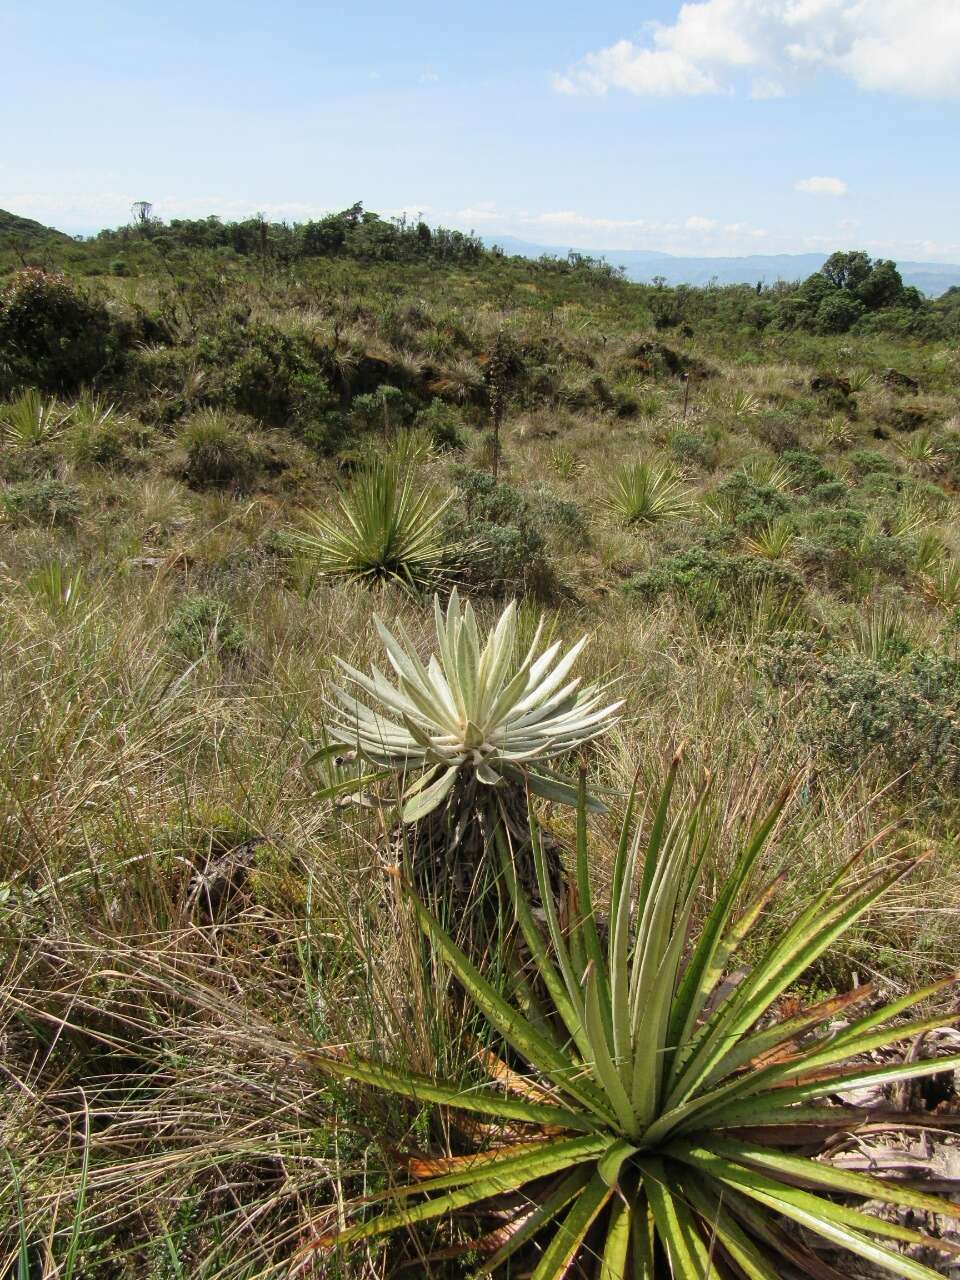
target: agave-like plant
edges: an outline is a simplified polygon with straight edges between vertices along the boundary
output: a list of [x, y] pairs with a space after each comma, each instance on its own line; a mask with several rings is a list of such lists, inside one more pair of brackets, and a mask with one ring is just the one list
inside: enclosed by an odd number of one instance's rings
[[51, 613], [60, 617], [76, 616], [89, 602], [89, 593], [83, 570], [78, 567], [70, 572], [61, 561], [54, 560], [39, 568], [28, 578], [27, 585], [33, 596], [44, 604]]
[[756, 394], [738, 387], [727, 400], [727, 407], [730, 414], [736, 418], [755, 416], [760, 413], [763, 404]]
[[785, 556], [795, 541], [795, 536], [789, 519], [779, 517], [767, 522], [752, 535], [745, 538], [745, 545], [753, 554], [772, 560], [778, 560]]
[[882, 601], [870, 608], [858, 611], [850, 627], [850, 640], [852, 647], [873, 661], [902, 657], [910, 648], [910, 629], [901, 610], [888, 601]]
[[903, 442], [895, 442], [897, 448], [908, 464], [921, 473], [925, 471], [935, 472], [942, 466], [946, 456], [938, 439], [928, 430], [923, 429], [910, 436]]
[[754, 483], [786, 493], [793, 489], [793, 476], [786, 464], [779, 460], [760, 455], [750, 459], [742, 465], [741, 471]]
[[[822, 1280], [840, 1280], [848, 1273], [821, 1252], [856, 1256], [911, 1280], [935, 1280], [937, 1273], [890, 1244], [960, 1253], [956, 1245], [924, 1235], [899, 1216], [864, 1212], [864, 1201], [918, 1214], [960, 1214], [960, 1206], [904, 1184], [841, 1168], [811, 1156], [827, 1140], [875, 1121], [891, 1128], [957, 1126], [957, 1117], [866, 1110], [831, 1100], [840, 1092], [888, 1085], [960, 1067], [960, 1055], [936, 1060], [878, 1060], [876, 1051], [916, 1038], [945, 1021], [934, 1013], [906, 1019], [908, 1011], [944, 992], [954, 977], [874, 1008], [872, 984], [775, 1016], [783, 995], [913, 864], [900, 862], [852, 883], [849, 862], [765, 948], [738, 984], [725, 976], [738, 967], [739, 951], [784, 877], [749, 895], [752, 872], [786, 800], [781, 798], [752, 829], [695, 937], [690, 937], [701, 881], [715, 869], [713, 839], [703, 797], [671, 818], [669, 804], [676, 762], [641, 840], [627, 811], [613, 873], [607, 943], [600, 941], [591, 893], [585, 806], [579, 805], [576, 894], [565, 930], [544, 893], [545, 932], [517, 884], [506, 836], [499, 841], [503, 870], [546, 1001], [537, 1008], [502, 997], [460, 950], [426, 907], [412, 900], [423, 930], [511, 1056], [509, 1063], [488, 1048], [480, 1053], [488, 1083], [446, 1083], [325, 1049], [316, 1060], [327, 1072], [454, 1112], [489, 1120], [501, 1137], [479, 1152], [410, 1157], [405, 1164], [416, 1179], [372, 1198], [387, 1207], [371, 1216], [367, 1200], [344, 1229], [318, 1237], [306, 1250], [340, 1248], [453, 1214], [465, 1215], [464, 1248], [488, 1254], [475, 1275], [491, 1275], [509, 1263], [532, 1280], [560, 1280], [571, 1273], [605, 1280], [781, 1279], [785, 1268]], [[484, 1212], [497, 1211], [495, 1228], [476, 1236]], [[532, 825], [538, 873], [545, 875], [536, 822]]]
[[923, 575], [923, 589], [925, 594], [943, 608], [955, 608], [960, 605], [960, 563], [953, 558], [937, 565]]
[[363, 466], [347, 491], [339, 496], [335, 515], [318, 512], [305, 512], [306, 530], [290, 533], [289, 541], [321, 575], [346, 577], [371, 585], [392, 583], [418, 594], [429, 588], [451, 567], [455, 551], [443, 534], [442, 519], [456, 494], [439, 501], [430, 489], [417, 489], [409, 468], [393, 462], [370, 461]]
[[45, 400], [36, 389], [30, 388], [15, 400], [0, 407], [0, 438], [10, 444], [25, 447], [39, 445], [54, 438], [70, 415], [69, 411], [64, 412], [55, 400]]
[[663, 520], [679, 518], [687, 513], [691, 505], [691, 500], [678, 475], [668, 466], [640, 462], [625, 465], [615, 470], [606, 505], [624, 524], [653, 524]]

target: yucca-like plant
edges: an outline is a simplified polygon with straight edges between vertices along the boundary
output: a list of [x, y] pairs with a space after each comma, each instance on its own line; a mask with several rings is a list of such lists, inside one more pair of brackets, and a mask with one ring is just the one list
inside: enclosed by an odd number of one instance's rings
[[895, 537], [912, 537], [920, 535], [930, 527], [932, 520], [930, 509], [923, 495], [918, 496], [909, 494], [902, 498], [895, 509], [886, 516], [880, 531]]
[[790, 520], [780, 517], [769, 521], [753, 534], [745, 539], [745, 545], [753, 554], [772, 560], [782, 559], [796, 540]]
[[727, 408], [732, 417], [739, 418], [759, 415], [762, 405], [760, 398], [755, 394], [741, 388], [734, 391], [727, 401]]
[[845, 375], [847, 381], [850, 386], [852, 393], [856, 394], [862, 392], [875, 383], [876, 379], [870, 371], [863, 368], [855, 368], [847, 371]]
[[615, 471], [607, 499], [607, 507], [623, 524], [651, 524], [684, 516], [691, 508], [691, 499], [677, 474], [670, 466], [640, 462], [622, 466]]
[[897, 449], [910, 466], [917, 471], [936, 471], [944, 461], [945, 455], [940, 443], [929, 430], [923, 429], [916, 432], [905, 440], [895, 442]]
[[842, 415], [837, 414], [826, 420], [819, 429], [818, 434], [822, 447], [842, 450], [848, 448], [855, 440], [855, 430], [849, 419]]
[[699, 505], [701, 513], [710, 520], [720, 525], [733, 523], [737, 514], [738, 506], [734, 497], [728, 493], [715, 491], [704, 496]]
[[443, 535], [442, 519], [456, 494], [438, 502], [430, 488], [417, 488], [409, 468], [391, 462], [370, 461], [360, 469], [349, 488], [339, 496], [335, 513], [305, 512], [306, 529], [288, 534], [289, 541], [321, 576], [341, 576], [371, 585], [392, 583], [418, 594], [436, 584], [439, 577], [451, 567], [456, 550]]
[[61, 561], [54, 560], [34, 571], [26, 581], [32, 595], [54, 615], [61, 618], [77, 616], [90, 602], [88, 586], [82, 568], [67, 570]]
[[[553, 1280], [573, 1274], [604, 1280], [781, 1280], [787, 1270], [823, 1280], [841, 1280], [853, 1255], [910, 1280], [936, 1280], [936, 1272], [895, 1248], [921, 1246], [956, 1254], [957, 1245], [928, 1237], [898, 1216], [864, 1212], [864, 1201], [917, 1215], [960, 1214], [960, 1207], [903, 1183], [836, 1167], [809, 1155], [830, 1139], [873, 1121], [890, 1128], [957, 1126], [955, 1117], [864, 1110], [830, 1101], [840, 1092], [891, 1085], [960, 1066], [960, 1055], [932, 1061], [878, 1059], [876, 1051], [916, 1039], [945, 1020], [939, 1015], [906, 1016], [954, 983], [953, 977], [875, 1008], [871, 984], [776, 1017], [781, 997], [913, 864], [908, 862], [873, 872], [854, 884], [847, 864], [767, 946], [738, 983], [727, 980], [751, 931], [780, 885], [782, 876], [749, 897], [753, 868], [782, 810], [783, 798], [756, 824], [694, 937], [690, 934], [702, 880], [715, 871], [713, 838], [703, 799], [672, 817], [668, 810], [675, 765], [642, 840], [626, 814], [613, 873], [607, 942], [601, 942], [592, 902], [585, 808], [579, 807], [576, 890], [566, 931], [544, 893], [545, 931], [518, 886], [506, 837], [498, 842], [504, 873], [546, 1002], [519, 1006], [497, 993], [421, 903], [412, 903], [423, 930], [510, 1055], [509, 1062], [488, 1048], [479, 1054], [489, 1082], [444, 1083], [328, 1050], [317, 1061], [331, 1074], [465, 1115], [463, 1130], [500, 1133], [488, 1147], [464, 1155], [414, 1155], [404, 1163], [417, 1180], [371, 1198], [387, 1208], [369, 1217], [369, 1200], [344, 1229], [316, 1239], [304, 1252], [341, 1248], [440, 1218], [464, 1217], [463, 1248], [488, 1255], [474, 1275], [503, 1273]], [[534, 822], [535, 859], [542, 878], [545, 867]], [[476, 1231], [486, 1212], [495, 1215], [493, 1231]], [[839, 1267], [822, 1255], [820, 1246], [847, 1258]]]
[[585, 468], [585, 464], [571, 447], [564, 445], [558, 445], [551, 454], [550, 462], [554, 471], [561, 480], [570, 481], [581, 475]]
[[960, 562], [952, 558], [936, 565], [923, 575], [923, 589], [925, 594], [941, 607], [951, 609], [960, 606]]
[[852, 647], [874, 661], [902, 657], [910, 646], [910, 631], [901, 611], [888, 601], [882, 601], [866, 611], [858, 614], [852, 624], [850, 634]]
[[913, 567], [921, 574], [926, 574], [935, 570], [944, 560], [949, 552], [941, 532], [937, 528], [930, 527], [921, 529], [913, 539], [912, 556]]
[[44, 400], [37, 390], [31, 388], [10, 403], [0, 406], [0, 439], [9, 444], [21, 447], [36, 446], [54, 438], [62, 428], [69, 416], [69, 411], [64, 412], [55, 400]]
[[419, 824], [417, 846], [433, 863], [439, 855], [453, 865], [443, 877], [467, 889], [482, 868], [493, 830], [502, 822], [523, 842], [527, 828], [526, 788], [550, 800], [575, 804], [578, 793], [551, 770], [548, 762], [590, 742], [614, 723], [621, 702], [608, 703], [603, 687], [583, 684], [570, 673], [588, 638], [584, 637], [563, 655], [559, 640], [541, 650], [542, 619], [525, 651], [519, 647], [517, 603], [509, 603], [484, 642], [471, 603], [462, 604], [454, 588], [444, 614], [437, 597], [433, 598], [438, 651], [424, 664], [402, 626], [395, 637], [378, 618], [375, 622], [396, 680], [391, 681], [374, 666], [369, 676], [341, 660], [339, 664], [353, 691], [330, 686], [336, 702], [328, 732], [380, 770], [413, 778], [403, 795], [402, 822]]
[[115, 404], [107, 401], [104, 396], [86, 392], [75, 402], [70, 411], [71, 426], [93, 431], [101, 430], [117, 420], [120, 416]]
[[758, 456], [748, 460], [740, 470], [753, 482], [785, 493], [791, 491], [794, 486], [794, 478], [788, 466], [779, 460], [763, 456]]

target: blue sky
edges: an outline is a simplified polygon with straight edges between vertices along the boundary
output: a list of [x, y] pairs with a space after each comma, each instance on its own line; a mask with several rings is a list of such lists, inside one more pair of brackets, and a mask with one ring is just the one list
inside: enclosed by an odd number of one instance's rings
[[656, 0], [646, 3], [409, 3], [216, 0], [87, 0], [0, 0], [0, 206], [75, 232], [126, 221], [131, 200], [149, 198], [160, 216], [247, 215], [304, 218], [360, 200], [383, 213], [423, 210], [430, 221], [546, 243], [704, 254], [822, 250], [856, 245], [906, 258], [960, 262], [960, 0]]

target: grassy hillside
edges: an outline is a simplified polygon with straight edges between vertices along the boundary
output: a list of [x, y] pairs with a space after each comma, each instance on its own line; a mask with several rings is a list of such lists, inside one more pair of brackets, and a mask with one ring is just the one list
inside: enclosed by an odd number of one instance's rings
[[[648, 795], [680, 742], [687, 744], [681, 791], [714, 774], [717, 876], [742, 844], [746, 823], [794, 777], [798, 786], [757, 873], [764, 882], [785, 871], [788, 884], [762, 916], [754, 946], [779, 935], [802, 903], [863, 845], [865, 871], [922, 851], [928, 858], [808, 971], [791, 996], [826, 995], [872, 978], [891, 996], [954, 971], [960, 895], [960, 534], [960, 353], [949, 309], [881, 307], [838, 336], [780, 320], [810, 296], [634, 286], [589, 262], [539, 263], [402, 240], [385, 262], [354, 227], [335, 252], [296, 257], [254, 229], [254, 247], [190, 246], [159, 234], [11, 249], [0, 223], [6, 292], [0, 311], [0, 671], [0, 939], [5, 959], [1, 1136], [16, 1173], [0, 1200], [0, 1251], [10, 1275], [109, 1278], [307, 1276], [466, 1275], [462, 1263], [422, 1262], [423, 1237], [294, 1270], [290, 1260], [354, 1198], [383, 1187], [393, 1150], [437, 1143], [436, 1112], [329, 1082], [310, 1061], [317, 1043], [346, 1044], [427, 1073], [464, 1071], [474, 1049], [429, 970], [387, 867], [396, 784], [348, 785], [356, 766], [321, 758], [335, 657], [364, 669], [385, 662], [373, 615], [432, 651], [432, 595], [325, 573], [295, 536], [362, 483], [371, 459], [390, 460], [433, 510], [453, 495], [439, 522], [441, 595], [456, 581], [487, 624], [516, 595], [525, 636], [540, 615], [563, 642], [590, 635], [577, 672], [614, 685], [626, 702], [619, 726], [582, 752], [591, 787], [609, 799], [609, 814], [590, 819], [596, 874], [608, 876], [630, 778]], [[544, 802], [543, 819], [562, 843], [574, 832], [570, 809]], [[499, 449], [491, 430], [491, 399], [502, 410]], [[19, 275], [21, 252], [46, 270]]]

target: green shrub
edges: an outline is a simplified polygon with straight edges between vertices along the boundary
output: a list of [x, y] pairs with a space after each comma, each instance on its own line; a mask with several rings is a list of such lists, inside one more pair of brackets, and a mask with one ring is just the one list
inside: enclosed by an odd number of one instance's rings
[[415, 428], [425, 430], [428, 434], [432, 447], [439, 452], [462, 452], [465, 447], [462, 419], [454, 408], [442, 400], [434, 397], [427, 408], [420, 410], [414, 421]]
[[848, 332], [864, 313], [863, 304], [846, 292], [838, 290], [823, 299], [816, 311], [814, 325], [815, 331], [820, 334], [840, 334]]
[[30, 267], [16, 273], [0, 293], [0, 370], [7, 369], [6, 380], [11, 387], [19, 383], [28, 383], [47, 391], [67, 391], [103, 372], [115, 349], [109, 315], [104, 305], [86, 295], [62, 274]]
[[829, 505], [840, 501], [847, 497], [848, 489], [842, 481], [834, 479], [817, 485], [809, 492], [809, 499], [811, 503], [819, 505]]
[[561, 542], [576, 549], [585, 547], [589, 542], [589, 528], [583, 511], [578, 504], [571, 500], [559, 497], [544, 486], [538, 486], [532, 495], [531, 506], [542, 529], [557, 536]]
[[317, 372], [310, 367], [302, 351], [291, 337], [267, 323], [241, 323], [237, 322], [201, 339], [198, 350], [203, 363], [221, 374], [221, 395], [223, 401], [240, 412], [278, 425], [284, 423], [299, 406], [302, 397], [309, 399], [313, 389], [309, 378]]
[[708, 470], [716, 465], [717, 446], [702, 433], [679, 429], [671, 433], [669, 443], [670, 451], [681, 464], [692, 465]]
[[446, 528], [449, 538], [465, 543], [479, 541], [485, 550], [471, 557], [464, 573], [467, 584], [495, 596], [507, 595], [518, 589], [543, 597], [551, 596], [557, 588], [555, 573], [549, 561], [543, 516], [527, 496], [509, 484], [496, 482], [490, 474], [463, 466], [453, 468], [453, 475], [463, 498], [447, 515]]
[[[766, 659], [766, 672], [778, 685], [799, 685], [806, 689], [799, 729], [803, 741], [841, 767], [855, 771], [872, 758], [888, 781], [905, 775], [904, 785], [913, 786], [919, 797], [932, 804], [947, 794], [956, 798], [960, 787], [960, 664], [955, 659], [928, 652], [910, 654], [901, 659], [902, 647], [889, 658], [879, 660], [858, 653], [814, 655], [806, 651], [780, 653]], [[795, 716], [796, 698], [790, 697], [791, 717]]]
[[822, 547], [825, 552], [847, 551], [852, 552], [859, 548], [867, 523], [866, 513], [856, 508], [845, 506], [832, 508], [828, 511], [817, 511], [806, 516], [801, 522], [801, 532], [810, 546]]
[[68, 525], [73, 523], [83, 510], [84, 504], [81, 490], [76, 486], [62, 481], [51, 475], [9, 485], [0, 494], [0, 501], [7, 518], [15, 525], [32, 523], [51, 525]]
[[386, 436], [394, 429], [407, 422], [410, 417], [411, 409], [406, 397], [400, 388], [387, 384], [382, 384], [374, 391], [356, 396], [352, 401], [350, 407], [350, 414], [353, 425], [362, 432], [381, 432]]
[[867, 449], [853, 451], [848, 458], [856, 475], [861, 478], [877, 474], [892, 474], [897, 470], [896, 465], [885, 455], [875, 450]]
[[792, 503], [788, 495], [778, 488], [755, 479], [741, 471], [735, 473], [719, 485], [713, 495], [718, 502], [728, 505], [737, 528], [748, 533], [766, 525], [791, 511]]
[[168, 643], [177, 654], [190, 661], [196, 661], [208, 654], [214, 654], [223, 661], [236, 662], [244, 657], [250, 641], [245, 628], [239, 624], [233, 611], [225, 602], [209, 595], [197, 594], [182, 598], [171, 616], [166, 633]]
[[819, 487], [836, 481], [837, 477], [822, 462], [815, 454], [803, 449], [790, 449], [783, 453], [782, 460], [789, 468], [796, 488], [802, 492], [809, 493]]
[[178, 469], [181, 476], [190, 487], [197, 489], [234, 487], [242, 490], [251, 483], [258, 469], [259, 459], [246, 434], [240, 430], [231, 416], [216, 410], [203, 410], [185, 425], [176, 440], [181, 456]]
[[803, 581], [788, 565], [760, 556], [733, 554], [701, 548], [691, 548], [660, 559], [653, 567], [631, 579], [624, 588], [628, 595], [643, 601], [652, 602], [668, 596], [693, 607], [700, 620], [707, 624], [727, 622], [736, 611], [751, 606], [760, 593], [768, 593], [786, 608], [799, 602], [803, 593]]

